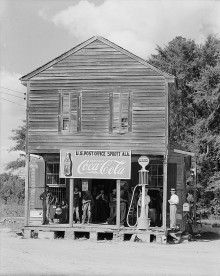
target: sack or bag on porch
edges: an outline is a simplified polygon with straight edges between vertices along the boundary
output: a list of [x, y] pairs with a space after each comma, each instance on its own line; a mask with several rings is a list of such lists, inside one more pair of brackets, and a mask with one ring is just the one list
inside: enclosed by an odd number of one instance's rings
[[56, 206], [52, 205], [50, 205], [49, 213], [50, 217], [50, 219], [54, 219], [54, 217], [56, 213]]

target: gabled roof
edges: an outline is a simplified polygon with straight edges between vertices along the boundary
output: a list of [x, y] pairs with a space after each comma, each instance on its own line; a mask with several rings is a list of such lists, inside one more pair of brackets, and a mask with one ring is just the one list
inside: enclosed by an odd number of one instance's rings
[[23, 83], [27, 81], [31, 78], [50, 67], [66, 58], [71, 55], [82, 49], [93, 42], [97, 40], [98, 40], [106, 44], [124, 54], [135, 60], [145, 66], [149, 68], [168, 79], [168, 81], [173, 82], [175, 77], [155, 67], [148, 63], [143, 59], [133, 54], [119, 46], [108, 40], [100, 36], [95, 36], [78, 45], [63, 54], [52, 60], [42, 66], [31, 72], [21, 77], [20, 79]]

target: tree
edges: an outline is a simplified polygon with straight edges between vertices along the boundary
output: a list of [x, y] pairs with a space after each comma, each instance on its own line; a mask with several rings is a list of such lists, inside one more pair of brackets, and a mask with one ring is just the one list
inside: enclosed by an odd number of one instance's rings
[[[25, 146], [26, 128], [25, 121], [23, 121], [23, 125], [18, 127], [17, 129], [12, 130], [12, 134], [14, 134], [9, 138], [17, 143], [12, 148], [11, 146], [10, 151], [25, 151]], [[20, 156], [17, 160], [9, 162], [6, 166], [6, 170], [13, 171], [25, 166], [24, 154], [20, 154]]]
[[14, 175], [10, 173], [2, 173], [4, 174], [0, 174], [0, 200], [5, 204], [17, 203], [18, 204], [23, 204], [24, 198], [24, 179], [23, 179], [16, 175]]
[[198, 188], [201, 196], [199, 204], [201, 209], [205, 208], [207, 212], [212, 213], [214, 209], [219, 211], [220, 216], [220, 208], [215, 208], [219, 203], [215, 200], [216, 196], [216, 191], [219, 191], [220, 162], [218, 161], [220, 156], [220, 86], [220, 41], [215, 35], [209, 35], [203, 45], [196, 44], [194, 40], [187, 39], [182, 37], [177, 37], [170, 42], [163, 48], [157, 46], [157, 54], [150, 57], [149, 62], [154, 65], [172, 74], [176, 77], [176, 83], [177, 91], [173, 90], [170, 95], [170, 120], [171, 139], [183, 145], [196, 154], [198, 171]]

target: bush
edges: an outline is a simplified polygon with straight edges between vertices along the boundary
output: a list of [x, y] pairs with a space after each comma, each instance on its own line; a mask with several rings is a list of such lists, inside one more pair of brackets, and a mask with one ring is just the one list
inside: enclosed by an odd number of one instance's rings
[[20, 205], [24, 203], [25, 189], [25, 180], [16, 175], [14, 175], [10, 173], [3, 173], [5, 174], [0, 174], [0, 199], [5, 205], [10, 204], [18, 204]]
[[20, 205], [15, 203], [13, 204], [7, 204], [9, 205], [1, 204], [0, 202], [0, 216], [1, 218], [10, 217], [23, 217], [24, 215], [24, 205]]

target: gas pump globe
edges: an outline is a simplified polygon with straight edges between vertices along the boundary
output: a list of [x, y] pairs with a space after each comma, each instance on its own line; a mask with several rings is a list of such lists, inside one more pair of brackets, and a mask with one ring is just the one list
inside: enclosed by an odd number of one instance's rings
[[142, 186], [142, 194], [141, 207], [141, 211], [140, 216], [137, 220], [137, 229], [141, 230], [145, 230], [148, 229], [149, 225], [148, 214], [146, 214], [146, 204], [149, 204], [146, 202], [145, 191], [145, 187], [149, 185], [148, 182], [148, 175], [149, 171], [145, 168], [149, 163], [149, 158], [146, 156], [141, 156], [138, 160], [138, 162], [142, 167], [140, 171], [139, 172], [139, 186]]

